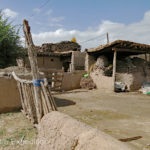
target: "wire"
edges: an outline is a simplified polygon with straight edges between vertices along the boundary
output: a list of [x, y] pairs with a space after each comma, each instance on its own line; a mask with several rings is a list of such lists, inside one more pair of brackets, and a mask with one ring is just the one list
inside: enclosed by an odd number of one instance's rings
[[[48, 1], [44, 1], [46, 2], [44, 3], [39, 7], [37, 8], [40, 9], [42, 8], [45, 7], [45, 5], [46, 5], [52, 0], [46, 0]], [[34, 13], [29, 16], [29, 17], [33, 17], [35, 14]]]
[[101, 35], [100, 35], [90, 39], [80, 42], [81, 43], [83, 43], [91, 41], [99, 38], [102, 37], [108, 33], [106, 33]]
[[40, 6], [39, 9], [42, 8], [50, 2], [52, 0], [47, 0], [47, 2], [46, 0], [44, 4], [43, 2], [43, 5]]

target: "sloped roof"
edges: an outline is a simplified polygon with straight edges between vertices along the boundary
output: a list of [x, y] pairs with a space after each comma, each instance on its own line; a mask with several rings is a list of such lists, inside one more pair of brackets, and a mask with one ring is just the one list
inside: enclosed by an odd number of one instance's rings
[[112, 48], [118, 48], [119, 50], [119, 47], [121, 52], [121, 49], [126, 49], [130, 50], [127, 52], [133, 52], [133, 50], [137, 50], [137, 52], [140, 51], [142, 52], [143, 50], [143, 53], [148, 52], [150, 53], [150, 45], [149, 45], [138, 43], [133, 42], [129, 41], [121, 40], [118, 40], [114, 41], [110, 43], [98, 46], [97, 48], [92, 48], [87, 50], [88, 53], [103, 52], [103, 53], [105, 52], [112, 51]]

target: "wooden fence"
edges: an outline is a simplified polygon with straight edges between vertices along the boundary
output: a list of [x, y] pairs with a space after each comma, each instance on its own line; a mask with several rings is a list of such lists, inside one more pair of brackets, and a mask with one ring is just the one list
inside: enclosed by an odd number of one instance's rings
[[51, 71], [53, 72], [49, 72], [45, 74], [46, 79], [47, 77], [48, 84], [50, 88], [51, 91], [61, 91], [62, 89], [62, 82], [64, 74], [63, 71]]
[[33, 124], [38, 123], [38, 117], [37, 112], [39, 109], [40, 111], [40, 116], [42, 117], [48, 113], [52, 111], [57, 111], [57, 108], [54, 100], [52, 96], [46, 79], [42, 80], [41, 79], [40, 86], [40, 105], [41, 103], [40, 108], [39, 107], [37, 111], [37, 106], [38, 106], [36, 100], [34, 91], [35, 85], [34, 87], [33, 81], [29, 80], [21, 79], [14, 73], [16, 72], [12, 72], [12, 74], [14, 78], [17, 82], [18, 87], [20, 95], [22, 107], [23, 108], [23, 112], [27, 117]]

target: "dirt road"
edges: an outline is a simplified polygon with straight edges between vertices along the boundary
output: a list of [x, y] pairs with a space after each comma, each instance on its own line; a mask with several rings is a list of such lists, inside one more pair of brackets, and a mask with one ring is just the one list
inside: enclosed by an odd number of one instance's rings
[[132, 137], [139, 136], [143, 138], [125, 143], [128, 144], [135, 149], [140, 150], [150, 150], [150, 96], [139, 94], [141, 93], [112, 93], [101, 91], [95, 90], [91, 91], [81, 90], [76, 90], [72, 92], [67, 92], [64, 94], [56, 94], [55, 96], [56, 102], [60, 111], [69, 115], [81, 121], [101, 130], [117, 139], [127, 138]]

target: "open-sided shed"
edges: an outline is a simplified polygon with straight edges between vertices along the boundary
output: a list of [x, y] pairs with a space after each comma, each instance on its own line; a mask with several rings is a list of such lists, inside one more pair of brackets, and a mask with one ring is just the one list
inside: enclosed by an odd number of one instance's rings
[[[98, 87], [103, 88], [110, 89], [115, 89], [115, 83], [117, 78], [119, 82], [119, 80], [117, 74], [118, 73], [117, 66], [119, 65], [121, 59], [130, 58], [133, 56], [139, 56], [144, 55], [145, 62], [145, 66], [143, 66], [143, 72], [147, 73], [146, 74], [145, 77], [141, 81], [139, 84], [134, 84], [135, 85], [133, 89], [137, 90], [141, 84], [141, 82], [144, 82], [149, 80], [149, 74], [148, 74], [150, 70], [149, 69], [148, 63], [150, 51], [150, 45], [142, 44], [129, 41], [119, 40], [103, 45], [98, 46], [100, 47], [90, 49], [86, 51], [86, 56], [85, 65], [86, 71], [91, 71], [98, 58], [101, 56], [103, 56], [107, 59], [108, 63], [107, 67], [111, 65], [112, 65], [112, 75], [108, 76], [101, 74], [101, 76], [97, 77], [93, 75], [93, 80], [99, 80], [97, 83]], [[132, 70], [132, 73], [130, 73], [130, 66], [132, 65], [128, 65], [128, 67], [121, 66], [125, 68], [124, 70], [121, 75], [122, 77], [126, 75], [126, 77], [129, 75], [133, 74], [133, 73], [137, 75], [137, 73], [135, 73], [140, 71]], [[141, 75], [138, 75], [139, 79]], [[137, 85], [137, 89], [135, 86]]]

